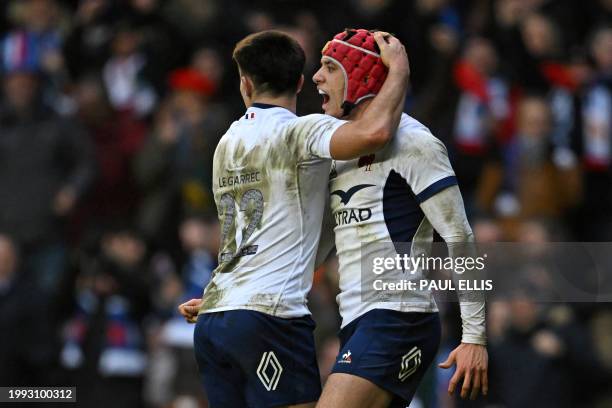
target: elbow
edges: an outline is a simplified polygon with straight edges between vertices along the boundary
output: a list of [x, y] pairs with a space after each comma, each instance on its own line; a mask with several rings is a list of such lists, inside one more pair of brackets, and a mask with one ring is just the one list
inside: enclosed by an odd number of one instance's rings
[[456, 231], [454, 233], [447, 235], [441, 237], [447, 244], [471, 244], [475, 243], [474, 234], [470, 231]]
[[446, 225], [447, 230], [440, 232], [440, 235], [444, 241], [448, 244], [455, 243], [467, 244], [471, 244], [475, 242], [475, 238], [467, 219], [463, 219], [462, 221], [457, 221], [451, 222]]

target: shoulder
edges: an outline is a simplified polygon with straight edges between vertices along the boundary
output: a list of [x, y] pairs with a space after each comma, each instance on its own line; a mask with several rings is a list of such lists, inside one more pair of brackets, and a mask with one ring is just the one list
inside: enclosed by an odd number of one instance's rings
[[287, 125], [290, 130], [294, 132], [298, 132], [310, 130], [311, 128], [327, 124], [332, 124], [336, 123], [345, 122], [331, 116], [323, 114], [310, 114], [303, 116], [299, 117], [295, 117], [291, 120], [287, 122]]
[[425, 157], [440, 154], [447, 154], [446, 148], [442, 141], [435, 137], [428, 128], [417, 120], [406, 114], [403, 114], [394, 142], [394, 146], [397, 152], [403, 155], [420, 155]]
[[285, 124], [283, 133], [286, 137], [288, 142], [302, 146], [307, 149], [314, 143], [322, 139], [326, 139], [340, 126], [345, 122], [328, 115], [322, 114], [312, 114], [294, 118]]
[[215, 156], [220, 150], [224, 150], [227, 145], [233, 140], [237, 138], [240, 138], [243, 130], [243, 127], [240, 119], [234, 121], [221, 137], [218, 142], [215, 149]]

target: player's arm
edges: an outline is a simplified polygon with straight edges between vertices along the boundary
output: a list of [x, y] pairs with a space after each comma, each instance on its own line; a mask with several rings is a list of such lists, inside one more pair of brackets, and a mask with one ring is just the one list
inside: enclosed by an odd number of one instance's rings
[[[469, 397], [474, 400], [481, 389], [484, 396], [488, 391], [488, 356], [486, 348], [485, 305], [484, 297], [481, 293], [469, 292], [464, 293], [458, 292], [459, 297], [462, 323], [462, 344], [454, 350], [440, 367], [449, 369], [452, 365], [457, 364], [457, 369], [449, 384], [449, 393], [453, 393], [459, 381], [463, 378], [463, 385], [461, 391], [462, 398]], [[464, 206], [460, 191], [457, 185], [453, 185], [432, 196], [421, 203], [421, 209], [434, 228], [447, 244], [450, 257], [458, 257], [475, 256], [474, 237], [465, 213]], [[453, 273], [453, 279], [457, 274]], [[471, 278], [464, 275], [463, 278]]]
[[[476, 251], [472, 232], [466, 216], [463, 202], [451, 164], [444, 144], [433, 136], [427, 129], [415, 127], [410, 134], [403, 135], [402, 142], [403, 155], [396, 163], [395, 167], [407, 181], [420, 204], [420, 207], [432, 226], [445, 241], [451, 257], [474, 256]], [[449, 392], [453, 392], [458, 382], [463, 378], [462, 396], [475, 398], [481, 388], [484, 395], [488, 392], [488, 383], [487, 376], [488, 358], [486, 349], [484, 296], [477, 292], [464, 292], [458, 291], [463, 327], [462, 343], [450, 355], [440, 367], [449, 368], [456, 363], [457, 367], [449, 386]], [[461, 277], [467, 278], [467, 270]], [[453, 281], [457, 274], [453, 272]]]
[[382, 148], [393, 137], [399, 124], [404, 105], [410, 72], [408, 59], [405, 48], [398, 39], [382, 32], [375, 32], [374, 37], [381, 51], [381, 58], [383, 62], [389, 69], [387, 77], [381, 89], [365, 111], [361, 118], [348, 122], [337, 129], [332, 136], [330, 144], [330, 153], [332, 158], [339, 160], [348, 160], [372, 153]]
[[[460, 191], [456, 184], [443, 190], [421, 203], [421, 208], [429, 221], [448, 246], [449, 256], [454, 257], [471, 256], [475, 255], [474, 237], [465, 213], [464, 206]], [[463, 334], [462, 343], [486, 345], [485, 318], [485, 304], [484, 300], [476, 302], [472, 300], [468, 302], [461, 302], [461, 308], [463, 323]]]

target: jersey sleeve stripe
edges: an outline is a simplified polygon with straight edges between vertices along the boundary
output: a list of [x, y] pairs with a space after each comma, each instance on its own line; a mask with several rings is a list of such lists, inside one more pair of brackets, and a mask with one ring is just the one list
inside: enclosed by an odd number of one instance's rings
[[430, 185], [421, 192], [415, 196], [420, 204], [433, 196], [439, 192], [447, 188], [457, 184], [457, 180], [455, 176], [448, 176], [437, 181]]

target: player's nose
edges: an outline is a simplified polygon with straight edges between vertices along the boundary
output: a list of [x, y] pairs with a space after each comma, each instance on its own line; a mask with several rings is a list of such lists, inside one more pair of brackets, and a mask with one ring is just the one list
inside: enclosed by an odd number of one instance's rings
[[313, 75], [312, 79], [314, 83], [318, 85], [320, 83], [324, 81], [324, 79], [322, 73], [322, 67]]

